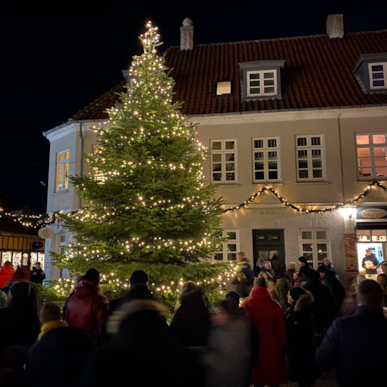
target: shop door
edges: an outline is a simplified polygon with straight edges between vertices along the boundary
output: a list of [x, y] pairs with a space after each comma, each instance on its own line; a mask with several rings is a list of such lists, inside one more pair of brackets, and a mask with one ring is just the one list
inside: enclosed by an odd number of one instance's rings
[[253, 247], [254, 261], [255, 273], [257, 274], [258, 270], [257, 270], [259, 262], [269, 261], [272, 263], [272, 267], [275, 271], [277, 275], [281, 272], [285, 272], [285, 257], [284, 234], [284, 230], [253, 230]]

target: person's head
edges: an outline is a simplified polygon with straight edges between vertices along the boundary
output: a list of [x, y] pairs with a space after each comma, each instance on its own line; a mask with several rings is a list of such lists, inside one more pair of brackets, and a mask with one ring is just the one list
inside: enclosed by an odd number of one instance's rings
[[239, 282], [240, 282], [247, 279], [246, 275], [245, 274], [241, 272], [242, 273], [238, 273], [236, 277], [238, 281]]
[[237, 260], [240, 261], [241, 261], [245, 259], [245, 255], [244, 252], [239, 252], [237, 255]]
[[320, 278], [324, 279], [326, 275], [327, 271], [327, 270], [326, 266], [322, 265], [318, 267], [318, 271], [320, 275]]
[[131, 275], [130, 280], [130, 284], [131, 286], [142, 285], [148, 286], [148, 284], [149, 278], [147, 273], [143, 270], [135, 270]]
[[297, 302], [298, 299], [301, 295], [306, 294], [305, 290], [301, 287], [292, 287], [289, 291], [287, 296], [288, 302], [291, 306], [292, 305]]
[[212, 320], [214, 325], [217, 326], [221, 326], [225, 325], [239, 317], [239, 312], [237, 307], [236, 309], [234, 303], [229, 300], [226, 299], [219, 302], [218, 301], [217, 308], [217, 314], [213, 316]]
[[273, 280], [269, 280], [268, 283], [268, 290], [271, 291], [271, 290], [276, 288], [276, 285], [274, 281]]
[[266, 287], [268, 286], [268, 282], [266, 277], [267, 276], [261, 273], [258, 276], [258, 277], [255, 282], [255, 286], [259, 286]]
[[322, 262], [324, 266], [329, 267], [331, 266], [331, 263], [329, 259], [328, 258], [324, 258]]
[[8, 266], [12, 266], [12, 263], [9, 261], [5, 261], [3, 265], [4, 267]]
[[320, 273], [315, 270], [310, 270], [307, 274], [308, 279], [309, 281], [318, 282], [320, 278]]
[[48, 322], [61, 319], [61, 310], [60, 306], [53, 302], [46, 302], [48, 303], [44, 303], [41, 309], [40, 314], [40, 319], [42, 324], [44, 324]]
[[381, 267], [384, 274], [387, 274], [387, 261], [383, 261], [381, 264]]
[[307, 262], [306, 258], [304, 256], [300, 256], [298, 260], [301, 267], [302, 267], [306, 266]]
[[179, 299], [180, 303], [182, 302], [184, 298], [193, 293], [201, 290], [197, 284], [191, 281], [186, 281], [182, 286], [180, 290], [180, 295]]
[[38, 271], [41, 267], [41, 265], [38, 261], [35, 266]]
[[387, 287], [387, 275], [385, 274], [380, 274], [379, 276], [378, 274], [377, 281], [379, 282], [383, 289], [386, 289]]
[[99, 271], [95, 269], [89, 269], [86, 273], [84, 277], [82, 278], [88, 280], [92, 282], [97, 285], [99, 285], [100, 275], [99, 276]]
[[299, 272], [294, 272], [293, 274], [293, 278], [294, 280], [298, 280], [299, 278]]
[[294, 271], [296, 268], [296, 263], [294, 262], [290, 262], [288, 265], [288, 270], [290, 270]]
[[226, 294], [225, 299], [227, 300], [232, 303], [233, 303], [236, 308], [239, 308], [240, 298], [239, 294], [234, 291], [230, 291]]
[[359, 286], [357, 296], [357, 300], [359, 305], [366, 305], [378, 307], [382, 308], [384, 304], [384, 292], [380, 284], [376, 281], [369, 279], [365, 279]]
[[270, 261], [266, 261], [265, 263], [265, 267], [268, 271], [269, 270], [272, 268], [272, 265]]
[[14, 275], [12, 281], [13, 282], [28, 282], [30, 279], [30, 273], [27, 268], [23, 267], [19, 267], [14, 273]]
[[356, 284], [359, 285], [360, 285], [360, 283], [364, 281], [367, 278], [362, 274], [358, 274], [356, 278]]
[[366, 255], [369, 256], [372, 254], [371, 250], [367, 249], [366, 251]]
[[31, 293], [31, 290], [29, 282], [25, 281], [18, 281], [20, 282], [15, 282], [9, 289], [7, 297], [7, 303], [10, 304], [19, 305], [23, 305], [27, 300]]
[[348, 316], [352, 315], [356, 312], [357, 306], [356, 299], [356, 295], [351, 295], [345, 298], [341, 307], [341, 312], [343, 316]]

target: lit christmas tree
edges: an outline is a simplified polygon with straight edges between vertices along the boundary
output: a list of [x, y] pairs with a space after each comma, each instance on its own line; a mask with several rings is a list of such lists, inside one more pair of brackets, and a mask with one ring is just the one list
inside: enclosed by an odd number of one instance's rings
[[[75, 272], [85, 273], [88, 268], [97, 268], [102, 274], [101, 288], [113, 298], [129, 287], [129, 277], [134, 270], [143, 269], [150, 275], [150, 289], [172, 305], [178, 296], [178, 287], [188, 279], [206, 287], [210, 300], [214, 301], [223, 289], [222, 284], [236, 271], [236, 265], [224, 263], [211, 264], [212, 257], [222, 242], [220, 223], [222, 210], [220, 200], [213, 199], [215, 187], [204, 185], [203, 162], [208, 156], [208, 150], [195, 139], [196, 129], [180, 112], [181, 103], [172, 103], [174, 80], [168, 76], [163, 57], [156, 55], [156, 47], [160, 45], [157, 30], [149, 21], [147, 33], [140, 36], [144, 50], [142, 56], [135, 56], [129, 71], [133, 83], [127, 86], [129, 92], [120, 94], [120, 102], [113, 108], [108, 110], [109, 120], [95, 129], [100, 139], [100, 147], [92, 154], [84, 156], [92, 172], [89, 176], [78, 176], [70, 178], [78, 194], [88, 206], [74, 214], [60, 215], [65, 227], [74, 233], [77, 242], [68, 247], [67, 255], [53, 255], [57, 266]], [[65, 293], [70, 281], [63, 281], [55, 287], [61, 293]]]

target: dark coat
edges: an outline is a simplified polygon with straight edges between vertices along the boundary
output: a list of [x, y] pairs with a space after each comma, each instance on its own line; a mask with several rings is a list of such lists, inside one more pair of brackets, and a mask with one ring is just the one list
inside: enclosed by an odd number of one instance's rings
[[325, 279], [325, 285], [327, 285], [330, 289], [332, 293], [336, 303], [336, 316], [339, 314], [341, 306], [346, 296], [346, 291], [340, 280], [337, 278], [335, 273], [331, 271], [327, 270], [326, 272]]
[[250, 294], [250, 298], [243, 303], [242, 307], [247, 315], [256, 327], [259, 339], [259, 344], [257, 341], [257, 346], [259, 345], [258, 361], [254, 370], [251, 384], [258, 385], [275, 385], [287, 383], [287, 377], [284, 350], [287, 342], [285, 317], [281, 307], [278, 303], [272, 300], [266, 287], [255, 286]]
[[[67, 387], [70, 385], [79, 385], [83, 368], [92, 352], [94, 348], [86, 333], [83, 329], [67, 327], [50, 329], [30, 350], [27, 366], [27, 386], [32, 387]], [[69, 361], [71, 361], [71, 369], [69, 373]]]
[[252, 285], [254, 281], [254, 274], [249, 263], [245, 257], [244, 259], [240, 261], [243, 265], [242, 269], [239, 271], [245, 275], [249, 283], [249, 285]]
[[385, 387], [387, 383], [384, 373], [382, 372], [385, 368], [385, 357], [387, 345], [387, 320], [384, 316], [382, 308], [371, 306], [359, 306], [355, 315], [336, 320], [330, 329], [316, 353], [316, 363], [324, 370], [328, 370], [334, 367], [337, 371], [337, 379], [339, 387], [362, 387], [366, 386], [379, 387]]
[[139, 284], [131, 287], [129, 291], [123, 296], [111, 301], [109, 305], [109, 312], [112, 313], [120, 309], [122, 305], [133, 300], [156, 300], [156, 299], [145, 285]]
[[288, 343], [287, 352], [287, 363], [289, 379], [302, 385], [313, 385], [318, 375], [318, 370], [314, 360], [315, 352], [313, 318], [313, 295], [308, 291], [307, 294], [301, 295], [295, 304], [287, 314], [286, 322]]
[[107, 316], [107, 309], [108, 301], [106, 297], [102, 295], [98, 286], [89, 280], [82, 279], [74, 290], [74, 294], [66, 301], [66, 321], [70, 327], [81, 328], [85, 330], [91, 340], [99, 343], [101, 330]]
[[186, 296], [182, 301], [181, 305], [176, 312], [170, 325], [170, 332], [171, 336], [177, 339], [186, 347], [202, 347], [207, 346], [208, 339], [211, 326], [210, 316], [207, 303], [201, 291], [196, 291]]
[[311, 292], [313, 296], [314, 300], [314, 305], [313, 312], [315, 332], [320, 335], [322, 335], [324, 330], [330, 326], [333, 322], [336, 316], [337, 309], [335, 300], [330, 290], [327, 286], [323, 284], [318, 281], [309, 281], [303, 288]]
[[274, 270], [272, 269], [268, 270], [268, 269], [265, 268], [267, 267], [263, 267], [260, 273], [261, 273], [265, 274], [268, 280], [271, 280], [276, 281], [276, 274]]
[[285, 277], [281, 278], [279, 278], [276, 283], [276, 287], [279, 297], [279, 302], [282, 307], [284, 311], [289, 307], [289, 305], [287, 301], [287, 295], [290, 288], [288, 279]]
[[300, 283], [301, 285], [304, 282], [308, 281], [308, 274], [310, 270], [312, 270], [310, 266], [308, 264], [304, 265], [306, 266], [300, 267], [299, 273]]
[[31, 282], [36, 283], [42, 284], [46, 276], [43, 270], [41, 269], [32, 268], [34, 269], [31, 271], [31, 275], [30, 280]]
[[285, 272], [285, 277], [288, 279], [290, 286], [291, 287], [295, 286], [293, 276], [296, 271], [295, 269], [290, 269]]
[[362, 261], [362, 267], [367, 270], [366, 271], [366, 274], [370, 274], [373, 275], [377, 274], [377, 270], [376, 269], [366, 269], [366, 268], [365, 262], [367, 261], [371, 261], [376, 268], [380, 268], [380, 264], [376, 257], [372, 254], [369, 256], [365, 256]]

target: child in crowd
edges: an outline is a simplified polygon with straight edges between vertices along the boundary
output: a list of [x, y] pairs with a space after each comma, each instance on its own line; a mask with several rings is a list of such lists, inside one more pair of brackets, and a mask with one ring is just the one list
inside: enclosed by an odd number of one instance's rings
[[42, 307], [40, 314], [40, 319], [42, 324], [41, 331], [39, 335], [38, 340], [42, 338], [45, 333], [54, 328], [64, 327], [68, 327], [68, 325], [65, 321], [61, 320], [61, 310], [59, 306], [53, 302], [46, 302]]

